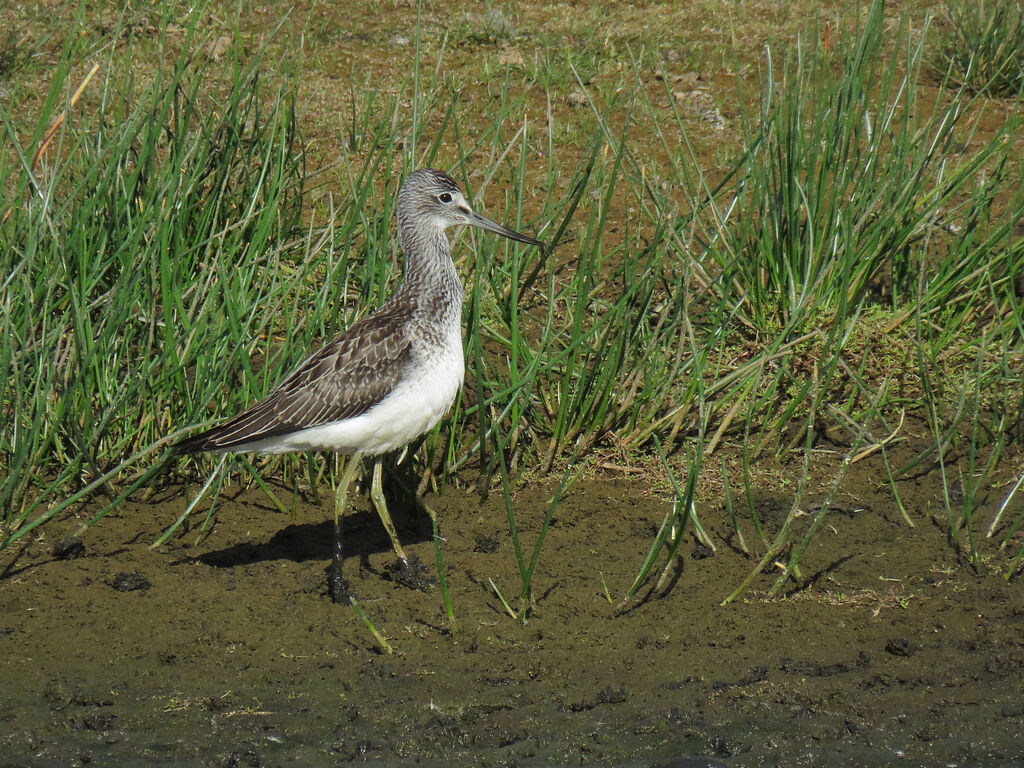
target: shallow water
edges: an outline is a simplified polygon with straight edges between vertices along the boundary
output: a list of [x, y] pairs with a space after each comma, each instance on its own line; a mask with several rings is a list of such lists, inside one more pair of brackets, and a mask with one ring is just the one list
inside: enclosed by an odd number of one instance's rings
[[[516, 595], [518, 578], [502, 502], [450, 489], [429, 499], [443, 522], [445, 556], [459, 629], [453, 640], [446, 627], [439, 589], [413, 591], [383, 578], [394, 555], [367, 503], [346, 522], [346, 573], [366, 612], [397, 652], [385, 656], [350, 606], [332, 604], [324, 595], [332, 532], [322, 507], [302, 502], [294, 520], [273, 511], [260, 492], [241, 492], [223, 500], [214, 533], [196, 546], [194, 532], [155, 552], [148, 547], [185, 504], [179, 491], [168, 489], [154, 503], [130, 503], [84, 535], [85, 556], [59, 560], [50, 553], [55, 537], [75, 528], [75, 521], [0, 559], [0, 648], [2, 667], [0, 766], [116, 765], [120, 766], [551, 765], [665, 766], [1024, 765], [1024, 604], [1018, 583], [964, 565], [928, 514], [936, 505], [936, 480], [922, 476], [900, 490], [918, 525], [908, 528], [887, 495], [855, 473], [802, 561], [806, 586], [782, 599], [765, 599], [776, 573], [760, 578], [741, 601], [719, 605], [757, 562], [734, 548], [725, 512], [711, 503], [698, 509], [719, 550], [712, 556], [689, 539], [670, 589], [616, 616], [603, 591], [601, 575], [617, 597], [627, 588], [669, 504], [640, 482], [613, 478], [579, 481], [560, 504], [535, 575], [536, 609], [525, 626], [505, 614], [488, 581]], [[526, 548], [531, 547], [553, 488], [523, 490], [514, 501]], [[431, 565], [435, 555], [426, 522], [397, 504], [395, 521], [410, 550]], [[769, 527], [788, 507], [789, 499], [764, 492], [757, 507]]]

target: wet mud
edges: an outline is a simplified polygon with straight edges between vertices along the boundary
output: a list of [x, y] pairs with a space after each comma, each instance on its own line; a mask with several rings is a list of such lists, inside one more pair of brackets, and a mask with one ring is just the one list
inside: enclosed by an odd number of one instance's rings
[[[388, 578], [394, 554], [366, 499], [346, 522], [346, 577], [366, 614], [396, 651], [386, 655], [351, 606], [331, 603], [326, 593], [333, 529], [323, 506], [301, 499], [294, 517], [277, 513], [260, 491], [230, 491], [221, 501], [212, 533], [197, 544], [194, 530], [155, 550], [149, 547], [184, 507], [181, 489], [166, 489], [147, 502], [128, 502], [77, 541], [54, 539], [60, 528], [0, 558], [1, 766], [576, 765], [641, 766], [1024, 765], [1024, 601], [1017, 580], [1006, 581], [992, 566], [968, 567], [937, 519], [942, 484], [926, 475], [900, 489], [916, 527], [910, 528], [868, 467], [853, 471], [802, 561], [803, 584], [790, 583], [783, 598], [766, 597], [778, 571], [760, 576], [740, 600], [720, 603], [751, 571], [764, 549], [747, 523], [748, 556], [739, 549], [724, 505], [712, 499], [697, 508], [717, 549], [713, 554], [688, 534], [665, 590], [617, 614], [613, 605], [627, 590], [670, 503], [645, 480], [628, 474], [578, 480], [558, 505], [535, 574], [535, 606], [525, 626], [509, 618], [491, 585], [516, 597], [520, 583], [500, 492], [487, 499], [450, 487], [428, 499], [443, 523], [443, 552], [458, 628], [450, 634], [438, 586], [415, 591]], [[553, 482], [520, 491], [514, 503], [528, 557], [554, 489]], [[396, 502], [395, 521], [409, 550], [432, 568], [436, 554], [426, 519]], [[778, 525], [792, 498], [766, 487], [756, 501], [765, 526]], [[986, 519], [1003, 494], [993, 489], [976, 519]], [[73, 533], [80, 521], [67, 520], [63, 533]]]

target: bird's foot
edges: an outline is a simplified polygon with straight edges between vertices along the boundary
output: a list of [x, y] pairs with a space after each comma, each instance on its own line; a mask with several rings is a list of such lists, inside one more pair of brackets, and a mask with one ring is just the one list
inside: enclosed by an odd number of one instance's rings
[[413, 555], [405, 559], [399, 558], [392, 564], [386, 567], [384, 576], [394, 582], [408, 588], [425, 592], [436, 585], [437, 581], [429, 575], [429, 571], [417, 557]]
[[332, 563], [327, 576], [327, 588], [328, 594], [334, 604], [351, 604], [354, 598], [354, 595], [347, 582], [343, 577], [337, 563]]

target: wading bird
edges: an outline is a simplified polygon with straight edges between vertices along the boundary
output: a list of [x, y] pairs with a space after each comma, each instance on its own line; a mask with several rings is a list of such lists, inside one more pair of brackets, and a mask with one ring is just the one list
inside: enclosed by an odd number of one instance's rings
[[507, 228], [474, 212], [450, 175], [426, 168], [409, 174], [398, 193], [397, 216], [399, 238], [406, 257], [404, 281], [396, 293], [374, 313], [358, 321], [312, 355], [265, 397], [220, 425], [175, 444], [180, 453], [213, 452], [291, 453], [318, 450], [351, 456], [336, 490], [335, 519], [336, 546], [330, 586], [332, 598], [339, 601], [345, 589], [340, 575], [341, 549], [340, 523], [355, 470], [364, 456], [374, 458], [370, 496], [403, 568], [409, 569], [409, 560], [396, 534], [381, 487], [381, 456], [405, 446], [434, 427], [452, 405], [465, 375], [460, 313], [464, 292], [452, 259], [446, 228], [462, 225], [475, 226], [525, 244], [542, 247], [542, 242]]

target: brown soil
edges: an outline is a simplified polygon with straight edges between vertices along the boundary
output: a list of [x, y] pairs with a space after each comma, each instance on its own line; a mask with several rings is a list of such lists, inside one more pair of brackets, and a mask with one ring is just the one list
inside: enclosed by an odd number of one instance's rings
[[[713, 556], [687, 534], [678, 571], [666, 590], [617, 615], [604, 592], [602, 577], [616, 600], [626, 591], [669, 505], [634, 478], [579, 480], [558, 506], [535, 575], [536, 606], [525, 626], [513, 621], [498, 602], [491, 580], [508, 596], [518, 595], [519, 579], [500, 493], [485, 501], [451, 488], [429, 500], [443, 522], [445, 560], [459, 631], [448, 632], [439, 587], [417, 592], [385, 578], [394, 555], [366, 500], [346, 522], [346, 574], [362, 608], [396, 651], [386, 656], [351, 606], [334, 604], [325, 595], [333, 532], [323, 507], [301, 499], [294, 520], [275, 512], [260, 492], [227, 494], [211, 534], [197, 545], [195, 531], [156, 551], [148, 547], [183, 508], [180, 490], [158, 503], [129, 503], [85, 535], [84, 552], [54, 552], [52, 535], [5, 554], [0, 589], [0, 654], [2, 670], [0, 765], [490, 765], [1005, 765], [1024, 760], [1024, 595], [986, 565], [977, 574], [954, 554], [940, 520], [941, 486], [934, 475], [907, 482], [899, 490], [917, 525], [908, 528], [887, 492], [877, 492], [877, 468], [857, 465], [802, 561], [803, 585], [782, 599], [765, 598], [776, 573], [760, 576], [742, 599], [723, 607], [720, 602], [753, 569], [756, 559], [738, 552], [725, 509], [711, 505], [698, 511], [718, 550]], [[526, 490], [513, 502], [528, 557], [553, 490], [550, 485]], [[395, 500], [396, 521], [410, 551], [433, 566], [434, 549], [425, 520]], [[766, 525], [778, 524], [792, 500], [766, 488], [756, 505]], [[991, 489], [975, 519], [987, 521], [1005, 491]]]

